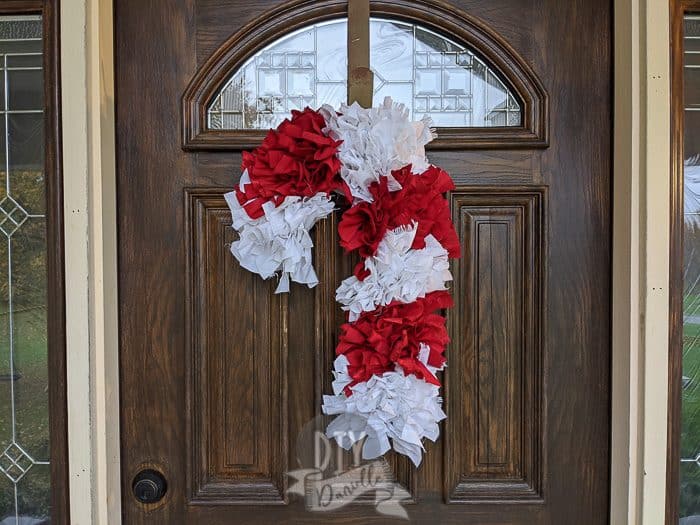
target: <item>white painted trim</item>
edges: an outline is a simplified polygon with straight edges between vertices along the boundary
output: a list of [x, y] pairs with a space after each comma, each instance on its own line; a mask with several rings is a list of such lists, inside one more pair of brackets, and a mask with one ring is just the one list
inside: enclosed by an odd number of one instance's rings
[[66, 352], [68, 415], [68, 435], [70, 511], [73, 524], [91, 524], [91, 501], [95, 500], [92, 475], [92, 457], [90, 385], [90, 336], [88, 322], [90, 306], [89, 291], [90, 266], [88, 240], [89, 226], [87, 214], [88, 208], [88, 167], [87, 144], [88, 140], [87, 89], [85, 63], [79, 59], [85, 56], [86, 40], [84, 23], [86, 15], [85, 4], [78, 0], [64, 0], [61, 4], [60, 24], [61, 28], [62, 133], [64, 196], [65, 264], [66, 296]]
[[121, 523], [119, 392], [118, 325], [117, 222], [114, 84], [113, 9], [112, 0], [89, 0], [88, 5], [88, 39], [90, 43], [88, 57], [88, 87], [90, 124], [92, 131], [90, 135], [91, 186], [91, 235], [93, 278], [91, 282], [94, 300], [93, 316], [94, 376], [92, 383], [95, 420], [95, 483], [98, 504], [94, 506], [93, 514], [98, 524], [117, 525]]
[[67, 365], [70, 492], [71, 523], [75, 525], [101, 524], [114, 525], [121, 523], [119, 446], [116, 209], [112, 0], [64, 0], [61, 4], [61, 54], [63, 147], [65, 196]]
[[641, 523], [651, 525], [664, 524], [665, 516], [668, 402], [669, 300], [670, 209], [671, 124], [670, 16], [668, 0], [646, 0], [641, 18], [644, 23], [642, 34], [644, 39], [642, 77], [642, 119], [640, 134], [642, 139], [641, 192], [642, 197], [640, 219], [645, 228], [640, 233], [640, 244], [643, 248], [641, 275], [644, 280], [640, 323], [643, 331], [643, 381], [641, 390], [642, 416], [642, 433], [639, 453], [643, 459]]
[[636, 436], [632, 430], [638, 427], [638, 404], [630, 402], [632, 395], [636, 400], [639, 381], [638, 349], [640, 340], [639, 289], [639, 251], [637, 242], [632, 241], [639, 238], [639, 159], [640, 80], [638, 48], [639, 38], [639, 22], [638, 3], [634, 0], [617, 0], [615, 4], [614, 65], [615, 74], [614, 107], [613, 259], [612, 382], [611, 469], [611, 487], [610, 524], [636, 524], [639, 496], [631, 480], [637, 480], [639, 461], [637, 457]]
[[668, 367], [670, 211], [670, 110], [669, 5], [666, 0], [615, 0], [615, 108], [613, 270], [613, 358], [610, 520], [611, 524], [658, 525], [665, 521]]

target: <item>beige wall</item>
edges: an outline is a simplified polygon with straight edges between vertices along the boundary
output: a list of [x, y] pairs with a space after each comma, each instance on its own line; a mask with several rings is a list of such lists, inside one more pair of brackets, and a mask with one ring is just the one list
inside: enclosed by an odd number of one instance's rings
[[[665, 478], [668, 304], [668, 262], [661, 254], [668, 253], [669, 181], [669, 106], [668, 3], [664, 0], [615, 0], [615, 133], [613, 355], [613, 410], [611, 524], [659, 524], [663, 522]], [[72, 524], [119, 524], [119, 479], [116, 264], [112, 18], [112, 0], [62, 0], [61, 9], [63, 132], [66, 234], [69, 437]]]
[[615, 5], [615, 129], [613, 304], [613, 357], [612, 466], [611, 523], [660, 524], [664, 522], [668, 359], [668, 261], [670, 216], [670, 116], [669, 5], [666, 0], [616, 0]]
[[119, 435], [118, 390], [116, 239], [116, 200], [114, 154], [114, 87], [112, 53], [112, 0], [61, 0], [63, 148], [65, 197], [64, 207], [66, 235], [66, 298], [70, 492], [71, 521], [73, 525], [101, 524], [106, 525], [120, 523]]

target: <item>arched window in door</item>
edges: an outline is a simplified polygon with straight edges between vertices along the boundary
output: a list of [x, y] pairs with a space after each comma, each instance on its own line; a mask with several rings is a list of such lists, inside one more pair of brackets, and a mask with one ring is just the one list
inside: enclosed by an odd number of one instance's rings
[[[370, 22], [371, 56], [370, 61], [374, 76], [374, 103], [379, 103], [386, 95], [405, 104], [416, 119], [429, 114], [437, 127], [508, 127], [522, 125], [521, 105], [513, 91], [487, 63], [471, 50], [418, 24], [373, 17]], [[209, 129], [266, 129], [276, 126], [292, 110], [329, 104], [336, 107], [346, 100], [347, 88], [347, 18], [307, 26], [280, 38], [257, 52], [231, 74], [207, 109], [207, 125]]]
[[[430, 148], [542, 148], [548, 145], [548, 99], [546, 91], [528, 64], [503, 38], [482, 22], [466, 13], [437, 3], [427, 6], [420, 2], [396, 4], [372, 1], [369, 29], [370, 67], [374, 75], [374, 104], [388, 96], [406, 105], [416, 119], [429, 114], [437, 128], [438, 138], [430, 144]], [[325, 104], [337, 106], [346, 101], [348, 60], [347, 41], [347, 3], [318, 1], [284, 4], [245, 26], [223, 43], [197, 71], [183, 96], [183, 148], [190, 150], [203, 149], [237, 150], [255, 147], [269, 128], [275, 126], [294, 109]]]

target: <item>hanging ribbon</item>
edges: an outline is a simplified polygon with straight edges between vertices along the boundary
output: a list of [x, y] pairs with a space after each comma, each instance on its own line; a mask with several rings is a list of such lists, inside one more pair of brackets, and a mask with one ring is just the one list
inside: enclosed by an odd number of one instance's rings
[[369, 0], [348, 0], [348, 7], [348, 98], [348, 105], [356, 101], [364, 108], [372, 107], [373, 95], [373, 74], [370, 68], [370, 11]]

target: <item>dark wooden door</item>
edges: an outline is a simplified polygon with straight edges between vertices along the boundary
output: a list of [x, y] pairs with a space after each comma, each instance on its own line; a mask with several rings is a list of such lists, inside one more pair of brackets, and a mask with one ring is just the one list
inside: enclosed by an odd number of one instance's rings
[[[218, 78], [215, 66], [251, 53], [275, 32], [282, 34], [308, 17], [310, 23], [342, 12], [339, 0], [281, 2], [277, 0], [119, 0], [115, 5], [120, 331], [122, 508], [126, 524], [325, 523], [387, 523], [371, 502], [359, 501], [331, 513], [307, 511], [303, 498], [286, 495], [286, 472], [299, 468], [306, 449], [305, 432], [320, 413], [321, 395], [330, 392], [330, 372], [340, 313], [332, 292], [352, 267], [337, 247], [334, 218], [317, 225], [315, 259], [322, 285], [313, 290], [294, 285], [290, 295], [273, 295], [274, 285], [242, 270], [226, 250], [234, 236], [222, 194], [237, 181], [245, 134], [201, 133], [196, 97]], [[447, 416], [437, 443], [428, 443], [425, 459], [417, 470], [403, 457], [387, 457], [395, 479], [407, 496], [406, 508], [413, 523], [596, 524], [608, 521], [610, 412], [611, 152], [611, 2], [602, 0], [479, 0], [429, 1], [389, 0], [372, 3], [373, 13], [420, 21], [451, 38], [467, 40], [510, 81], [523, 99], [523, 129], [442, 130], [444, 139], [427, 153], [431, 161], [451, 173], [458, 187], [449, 197], [464, 253], [453, 266], [456, 307], [447, 316], [452, 339], [443, 383]], [[133, 478], [145, 468], [161, 472], [167, 483], [166, 497], [154, 504], [139, 503], [132, 493]]]

